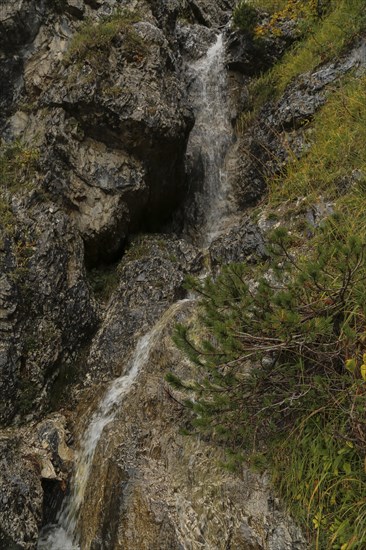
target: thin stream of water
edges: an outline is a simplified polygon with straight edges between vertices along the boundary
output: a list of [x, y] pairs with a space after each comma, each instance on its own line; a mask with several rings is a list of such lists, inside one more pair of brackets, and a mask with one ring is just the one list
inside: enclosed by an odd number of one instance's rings
[[105, 427], [114, 419], [118, 407], [131, 389], [141, 369], [148, 359], [154, 337], [160, 328], [158, 324], [153, 330], [138, 341], [128, 372], [115, 380], [112, 384], [92, 417], [89, 425], [81, 441], [81, 448], [76, 463], [73, 481], [73, 488], [69, 496], [65, 499], [58, 517], [57, 524], [46, 527], [41, 535], [38, 544], [38, 549], [47, 550], [80, 550], [77, 541], [77, 523], [81, 506], [84, 496], [94, 455], [98, 442]]
[[199, 214], [201, 218], [200, 243], [203, 248], [207, 248], [219, 233], [227, 210], [228, 179], [225, 167], [225, 157], [233, 138], [233, 131], [230, 121], [230, 116], [227, 98], [228, 87], [227, 80], [227, 72], [225, 66], [225, 47], [223, 34], [219, 34], [215, 42], [208, 50], [205, 56], [190, 64], [188, 68], [192, 81], [190, 97], [195, 115], [195, 125], [191, 132], [187, 148], [188, 156], [192, 156], [200, 165], [203, 171], [203, 188], [195, 195], [195, 201], [199, 208]]

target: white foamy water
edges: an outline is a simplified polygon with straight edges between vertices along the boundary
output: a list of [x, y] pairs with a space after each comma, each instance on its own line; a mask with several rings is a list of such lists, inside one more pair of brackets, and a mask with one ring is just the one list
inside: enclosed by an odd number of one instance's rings
[[53, 526], [47, 526], [41, 534], [38, 544], [38, 549], [47, 550], [80, 550], [77, 541], [77, 523], [80, 510], [83, 500], [96, 447], [104, 429], [114, 418], [118, 409], [117, 405], [121, 404], [125, 395], [130, 391], [141, 369], [148, 359], [152, 341], [159, 327], [158, 326], [138, 341], [128, 372], [115, 380], [112, 384], [92, 417], [89, 425], [82, 438], [80, 451], [76, 462], [75, 473], [72, 483], [72, 490], [70, 494], [65, 500], [58, 517], [57, 524]]
[[195, 200], [199, 207], [199, 216], [203, 218], [200, 233], [202, 246], [206, 248], [219, 233], [227, 210], [228, 179], [225, 167], [225, 157], [229, 146], [233, 139], [233, 131], [230, 121], [230, 116], [227, 98], [228, 89], [227, 74], [225, 66], [225, 47], [223, 35], [219, 34], [215, 43], [208, 50], [205, 56], [190, 65], [188, 69], [192, 79], [192, 85], [190, 91], [190, 96], [196, 120], [188, 142], [187, 155], [199, 163], [203, 171], [202, 190], [196, 193]]

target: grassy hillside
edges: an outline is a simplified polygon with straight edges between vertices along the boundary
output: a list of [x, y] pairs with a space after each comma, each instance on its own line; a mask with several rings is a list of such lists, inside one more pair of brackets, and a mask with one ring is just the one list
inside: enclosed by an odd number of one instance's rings
[[[188, 393], [187, 405], [192, 408], [192, 428], [207, 434], [229, 450], [229, 463], [234, 467], [246, 458], [253, 466], [270, 470], [277, 488], [291, 512], [303, 526], [312, 547], [317, 549], [360, 550], [366, 548], [366, 215], [366, 75], [359, 70], [344, 77], [329, 92], [327, 101], [308, 124], [302, 156], [288, 151], [289, 160], [277, 175], [268, 178], [268, 197], [263, 207], [269, 217], [285, 206], [288, 220], [299, 216], [299, 202], [304, 213], [321, 200], [330, 204], [333, 211], [316, 229], [306, 227], [305, 217], [299, 229], [289, 232], [281, 225], [268, 238], [269, 260], [254, 266], [239, 264], [227, 267], [216, 280], [189, 283], [202, 295], [199, 325], [177, 327], [176, 342], [197, 366], [197, 380], [187, 383], [170, 375], [170, 383]], [[280, 33], [281, 20], [291, 18], [296, 22], [298, 37], [293, 46], [274, 67], [251, 83], [251, 110], [243, 114], [244, 127], [254, 120], [268, 99], [279, 98], [296, 77], [344, 54], [362, 40], [365, 30], [365, 3], [360, 0], [305, 1], [287, 0], [253, 0], [239, 3], [234, 18], [238, 26], [262, 39], [270, 33]], [[253, 8], [268, 11], [265, 23]]]

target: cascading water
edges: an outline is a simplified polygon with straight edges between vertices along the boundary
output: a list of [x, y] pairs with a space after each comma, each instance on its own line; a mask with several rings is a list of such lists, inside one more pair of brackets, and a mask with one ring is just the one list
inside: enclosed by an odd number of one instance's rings
[[[220, 220], [225, 215], [227, 188], [226, 174], [222, 168], [228, 147], [232, 139], [232, 135], [226, 98], [227, 86], [224, 59], [225, 50], [223, 36], [219, 35], [214, 45], [209, 48], [206, 55], [189, 67], [192, 78], [192, 88], [193, 104], [196, 116], [196, 123], [191, 135], [188, 150], [197, 154], [197, 150], [203, 166], [203, 187], [196, 199], [204, 208], [204, 217], [200, 226], [203, 246], [207, 247], [220, 230]], [[153, 345], [159, 335], [164, 316], [157, 324], [152, 331], [138, 341], [128, 372], [113, 382], [99, 406], [93, 415], [88, 427], [81, 440], [79, 453], [76, 463], [71, 492], [65, 500], [58, 517], [57, 524], [45, 527], [39, 538], [38, 550], [79, 550], [78, 535], [78, 521], [96, 448], [105, 427], [112, 422], [124, 398], [132, 388], [141, 370], [146, 363]], [[173, 315], [178, 303], [168, 311]]]
[[138, 341], [130, 366], [128, 373], [118, 378], [113, 382], [92, 418], [81, 442], [81, 447], [76, 464], [75, 475], [73, 479], [73, 488], [70, 494], [66, 499], [58, 517], [58, 523], [53, 526], [48, 526], [41, 535], [38, 545], [38, 549], [47, 550], [78, 550], [77, 537], [77, 522], [80, 509], [83, 500], [96, 447], [104, 429], [114, 418], [117, 411], [117, 407], [132, 387], [141, 369], [148, 359], [152, 343], [159, 329], [159, 324], [153, 330]]
[[195, 215], [198, 222], [201, 246], [207, 247], [219, 233], [227, 208], [228, 178], [224, 167], [226, 154], [233, 138], [233, 131], [230, 121], [230, 116], [227, 98], [228, 89], [225, 65], [225, 47], [223, 35], [219, 34], [215, 42], [208, 50], [206, 55], [188, 66], [188, 73], [192, 82], [190, 88], [190, 99], [195, 115], [196, 120], [189, 139], [187, 150], [188, 165], [193, 165], [194, 173], [200, 167], [200, 173], [198, 185], [199, 189], [196, 193], [194, 199], [197, 211]]

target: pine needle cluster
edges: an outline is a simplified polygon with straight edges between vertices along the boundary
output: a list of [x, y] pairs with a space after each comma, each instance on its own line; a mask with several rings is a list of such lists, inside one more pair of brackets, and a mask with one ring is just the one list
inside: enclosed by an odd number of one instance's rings
[[[354, 524], [361, 509], [366, 514], [366, 478], [364, 464], [366, 444], [366, 367], [363, 360], [366, 349], [366, 331], [365, 244], [356, 236], [343, 236], [341, 219], [334, 217], [322, 229], [311, 254], [305, 259], [298, 258], [291, 252], [295, 244], [284, 229], [274, 231], [268, 244], [269, 260], [260, 273], [253, 274], [252, 267], [242, 264], [226, 266], [216, 280], [196, 281], [190, 279], [189, 285], [202, 295], [200, 320], [205, 336], [198, 338], [189, 326], [177, 325], [175, 342], [198, 368], [196, 381], [187, 382], [170, 373], [168, 380], [173, 386], [188, 393], [187, 405], [192, 411], [192, 430], [205, 434], [226, 447], [231, 452], [231, 462], [236, 463], [244, 458], [270, 466], [277, 480], [278, 486], [300, 520], [306, 520], [323, 544], [318, 548], [339, 548], [346, 549], [366, 547], [366, 533], [360, 519], [356, 531]], [[313, 446], [306, 452], [310, 440]]]

